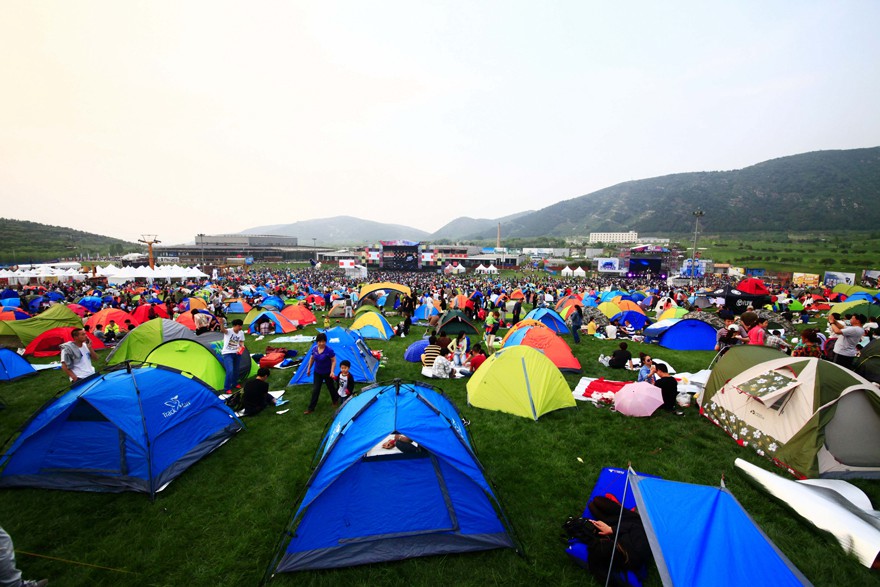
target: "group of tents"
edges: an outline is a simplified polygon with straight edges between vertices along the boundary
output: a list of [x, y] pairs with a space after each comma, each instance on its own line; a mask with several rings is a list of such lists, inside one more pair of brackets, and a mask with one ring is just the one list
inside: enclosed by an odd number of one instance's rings
[[[321, 441], [311, 475], [272, 564], [270, 573], [342, 567], [431, 555], [519, 547], [506, 513], [476, 454], [462, 416], [443, 392], [426, 383], [375, 384], [380, 363], [366, 340], [388, 340], [395, 332], [379, 311], [390, 293], [404, 293], [385, 284], [360, 298], [383, 304], [363, 303], [351, 328], [326, 328], [327, 342], [339, 360], [348, 359], [354, 380], [368, 386], [339, 409]], [[152, 497], [202, 456], [218, 448], [243, 427], [237, 417], [215, 394], [223, 386], [219, 333], [197, 334], [173, 319], [155, 318], [136, 327], [106, 356], [110, 369], [61, 395], [30, 419], [0, 460], [0, 487], [39, 487], [93, 491], [142, 491]], [[700, 399], [700, 412], [735, 439], [801, 477], [880, 477], [880, 391], [865, 378], [823, 360], [789, 357], [766, 347], [734, 347], [716, 362]], [[777, 552], [726, 490], [655, 479], [632, 472], [624, 474], [646, 523], [661, 576], [672, 583], [709, 584], [720, 572], [755, 582], [772, 572], [778, 584], [800, 584], [805, 579]], [[534, 309], [502, 339], [502, 345], [467, 382], [468, 405], [538, 420], [543, 414], [576, 405], [563, 373], [582, 369], [562, 335], [570, 334], [562, 314], [550, 308]], [[29, 354], [50, 353], [82, 319], [61, 304], [4, 332], [28, 344]], [[669, 348], [706, 350], [709, 338], [714, 348], [716, 324], [676, 314], [647, 329], [645, 333]], [[249, 310], [249, 330], [268, 319], [279, 334], [316, 321], [305, 305], [263, 305]], [[452, 309], [441, 317], [439, 330], [476, 336], [483, 334], [462, 312]], [[26, 375], [26, 360], [9, 350], [0, 352], [0, 379]], [[880, 348], [864, 353], [863, 369], [880, 374]], [[748, 565], [742, 556], [730, 556], [732, 531], [738, 538], [737, 548], [765, 562]], [[691, 538], [704, 546], [698, 561], [678, 547]], [[408, 347], [405, 358], [415, 362], [427, 341], [423, 338]], [[303, 361], [288, 385], [310, 384]], [[681, 518], [681, 502], [693, 509], [687, 525], [669, 522]], [[384, 447], [401, 435], [408, 438], [408, 450]], [[250, 356], [242, 362], [242, 377], [256, 370]], [[386, 495], [388, 485], [396, 487], [393, 500]], [[72, 326], [65, 310], [77, 318]]]

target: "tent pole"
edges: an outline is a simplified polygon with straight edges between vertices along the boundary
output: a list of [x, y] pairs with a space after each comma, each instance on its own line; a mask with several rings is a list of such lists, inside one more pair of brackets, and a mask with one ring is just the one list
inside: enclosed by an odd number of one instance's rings
[[[627, 473], [620, 503], [620, 511], [618, 520], [618, 524], [614, 532], [614, 539], [612, 547], [612, 551], [606, 576], [605, 587], [608, 587], [612, 571], [614, 558], [616, 553], [620, 528], [624, 507], [626, 497], [629, 483], [629, 476]], [[631, 462], [628, 466], [628, 470], [632, 469]]]

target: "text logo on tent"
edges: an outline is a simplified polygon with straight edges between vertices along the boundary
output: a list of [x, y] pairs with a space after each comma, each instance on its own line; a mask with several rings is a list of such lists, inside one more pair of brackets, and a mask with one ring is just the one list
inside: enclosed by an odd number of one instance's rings
[[175, 395], [169, 400], [163, 403], [171, 408], [170, 410], [163, 412], [163, 417], [166, 418], [172, 416], [181, 410], [189, 406], [191, 402], [182, 403], [179, 399], [179, 395]]

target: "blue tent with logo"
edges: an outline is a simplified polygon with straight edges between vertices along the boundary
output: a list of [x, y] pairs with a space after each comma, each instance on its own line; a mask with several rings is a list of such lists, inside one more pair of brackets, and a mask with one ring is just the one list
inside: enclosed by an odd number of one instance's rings
[[[305, 493], [289, 525], [280, 548], [269, 569], [272, 573], [342, 567], [429, 556], [502, 548], [517, 548], [500, 504], [476, 455], [461, 417], [454, 405], [441, 393], [426, 384], [397, 382], [364, 390], [341, 407], [323, 439], [318, 452], [318, 463], [306, 486]], [[403, 448], [383, 449], [382, 444], [395, 432], [414, 441]]]
[[271, 296], [265, 297], [260, 304], [261, 308], [273, 308], [279, 311], [283, 309], [286, 303], [278, 296], [272, 295]]
[[[714, 350], [716, 343], [717, 331], [711, 324], [695, 319], [680, 319], [660, 333], [658, 339], [660, 346], [674, 350]], [[644, 334], [649, 335], [647, 329]]]
[[37, 373], [37, 372], [26, 359], [10, 349], [6, 348], [0, 347], [0, 381], [11, 381], [24, 376]]
[[[375, 383], [379, 366], [379, 362], [373, 355], [363, 338], [356, 332], [338, 326], [323, 331], [327, 336], [327, 344], [336, 354], [336, 374], [338, 375], [340, 362], [346, 359], [351, 363], [350, 372], [357, 383]], [[313, 343], [305, 355], [302, 362], [290, 381], [287, 385], [297, 385], [312, 384], [314, 372], [307, 378], [308, 357], [317, 343]]]
[[17, 439], [0, 458], [0, 487], [32, 487], [101, 492], [119, 492], [128, 490], [148, 493], [151, 497], [198, 460], [217, 448], [243, 426], [235, 415], [206, 384], [173, 369], [155, 366], [125, 366], [85, 380], [45, 406], [26, 423]]
[[720, 585], [771, 585], [775, 587], [809, 585], [810, 583], [761, 530], [727, 488], [698, 485], [641, 476], [630, 470], [628, 474], [628, 483], [634, 495], [663, 584], [713, 587]]

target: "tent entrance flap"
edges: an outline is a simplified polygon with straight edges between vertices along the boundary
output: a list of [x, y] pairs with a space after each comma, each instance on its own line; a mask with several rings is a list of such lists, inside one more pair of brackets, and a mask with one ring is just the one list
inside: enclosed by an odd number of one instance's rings
[[[351, 495], [359, 496], [352, 504], [352, 510], [343, 515], [347, 535], [340, 537], [339, 544], [380, 540], [392, 538], [459, 531], [443, 486], [438, 483], [439, 472], [434, 461], [425, 454], [425, 458], [385, 459], [362, 459], [359, 464], [349, 469], [327, 493], [325, 499], [342, 488], [348, 487]], [[443, 508], [426, 508], [424, 503], [444, 503], [448, 506]]]

